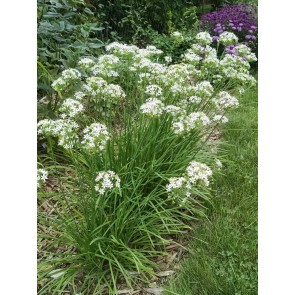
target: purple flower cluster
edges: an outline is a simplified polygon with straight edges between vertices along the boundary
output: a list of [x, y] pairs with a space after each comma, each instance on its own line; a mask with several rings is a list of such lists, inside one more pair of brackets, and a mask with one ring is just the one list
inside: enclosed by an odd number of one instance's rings
[[239, 56], [238, 55], [238, 53], [236, 49], [235, 50], [235, 45], [230, 45], [226, 47], [226, 53], [233, 55]]
[[247, 3], [237, 4], [239, 5], [226, 6], [217, 11], [205, 14], [201, 16], [201, 30], [207, 29], [213, 35], [213, 41], [217, 41], [219, 39], [219, 35], [225, 31], [233, 32], [234, 34], [238, 36], [240, 42], [242, 42], [247, 45], [254, 49], [257, 44], [258, 20], [257, 22], [257, 8]]

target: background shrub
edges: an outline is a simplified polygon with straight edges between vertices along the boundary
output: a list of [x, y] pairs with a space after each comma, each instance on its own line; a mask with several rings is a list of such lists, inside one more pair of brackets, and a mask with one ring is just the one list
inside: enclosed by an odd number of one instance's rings
[[59, 73], [62, 68], [74, 67], [81, 56], [92, 55], [105, 44], [101, 41], [104, 28], [101, 25], [100, 15], [92, 11], [90, 6], [85, 3], [81, 0], [38, 0], [38, 20], [37, 24], [38, 58], [38, 91], [41, 96], [51, 92], [50, 81]]

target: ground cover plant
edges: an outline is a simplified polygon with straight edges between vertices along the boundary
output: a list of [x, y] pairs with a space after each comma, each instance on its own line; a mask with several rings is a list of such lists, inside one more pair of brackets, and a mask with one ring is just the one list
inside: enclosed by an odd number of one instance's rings
[[220, 156], [224, 156], [227, 160], [222, 167], [222, 173], [217, 176], [212, 186], [215, 196], [212, 200], [212, 204], [208, 213], [208, 219], [196, 224], [188, 256], [183, 264], [179, 275], [170, 285], [169, 290], [177, 294], [184, 294], [189, 295], [198, 294], [202, 295], [217, 294], [257, 294], [258, 290], [257, 249], [257, 128], [257, 86], [244, 93], [240, 100], [240, 108], [229, 115], [229, 123], [222, 128], [222, 141], [219, 146], [221, 150]]
[[[212, 149], [212, 136], [220, 124], [227, 123], [226, 111], [239, 105], [238, 97], [248, 88], [256, 84], [256, 80], [250, 73], [250, 63], [257, 58], [246, 45], [236, 45], [238, 55], [232, 55], [225, 51], [220, 56], [212, 45], [213, 39], [208, 32], [199, 32], [195, 37], [189, 49], [184, 52], [180, 63], [174, 64], [169, 56], [151, 44], [143, 48], [116, 42], [106, 45], [106, 54], [82, 58], [76, 68], [65, 69], [52, 85], [58, 96], [55, 111], [52, 116], [41, 120], [37, 123], [40, 147], [38, 177], [38, 203], [49, 210], [39, 212], [39, 294], [61, 294], [66, 291], [75, 294], [117, 294], [118, 285], [136, 289], [155, 278], [159, 269], [156, 261], [157, 257], [167, 255], [166, 247], [177, 242], [177, 237], [190, 228], [190, 222], [206, 215], [206, 208], [210, 199], [210, 183], [214, 175], [218, 174], [220, 163], [218, 156]], [[233, 33], [223, 32], [217, 42], [222, 46], [238, 43], [238, 39]]]

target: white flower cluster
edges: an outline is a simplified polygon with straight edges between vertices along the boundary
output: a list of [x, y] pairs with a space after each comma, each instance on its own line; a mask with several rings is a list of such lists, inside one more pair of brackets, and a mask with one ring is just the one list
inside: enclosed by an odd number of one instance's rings
[[218, 69], [220, 64], [220, 63], [219, 59], [215, 56], [211, 55], [208, 55], [207, 57], [203, 59], [202, 64], [202, 66], [206, 68], [207, 69]]
[[157, 97], [162, 95], [162, 88], [160, 86], [156, 85], [148, 85], [145, 90], [145, 93], [152, 96], [156, 96]]
[[197, 104], [201, 103], [202, 99], [201, 97], [196, 96], [192, 96], [188, 98], [188, 100], [190, 103], [194, 103]]
[[98, 172], [98, 174], [95, 180], [95, 181], [97, 184], [95, 186], [95, 190], [101, 195], [105, 194], [106, 191], [109, 191], [117, 188], [118, 190], [120, 187], [120, 179], [115, 173], [115, 172], [108, 170], [110, 171], [104, 171]]
[[212, 38], [208, 32], [201, 32], [197, 34], [196, 39], [199, 43], [206, 45], [210, 45], [212, 42]]
[[242, 58], [238, 56], [226, 54], [222, 60], [220, 61], [220, 65], [225, 68], [229, 68], [231, 70], [235, 70], [233, 71], [244, 73], [248, 73], [249, 68], [250, 70], [250, 65], [247, 61]]
[[238, 44], [240, 45], [235, 46], [235, 50], [236, 50], [239, 56], [246, 58], [248, 62], [258, 61], [257, 60], [257, 58], [255, 54], [251, 52], [251, 49], [247, 46], [243, 44]]
[[86, 79], [86, 84], [84, 84], [84, 89], [86, 94], [94, 99], [99, 103], [101, 101], [107, 101], [110, 103], [117, 104], [120, 99], [125, 97], [126, 95], [122, 88], [118, 85], [114, 84], [109, 84], [103, 79], [99, 77], [90, 77]]
[[44, 137], [58, 137], [58, 144], [62, 146], [67, 149], [71, 149], [76, 145], [78, 140], [77, 131], [78, 127], [79, 127], [77, 123], [71, 120], [65, 119], [64, 121], [63, 119], [53, 120], [45, 119], [38, 122], [37, 127], [38, 131], [37, 131], [39, 136], [40, 135]]
[[147, 114], [153, 116], [158, 116], [162, 114], [164, 110], [164, 104], [159, 99], [155, 98], [150, 98], [142, 105], [141, 105], [140, 109], [142, 113]]
[[[251, 76], [249, 71], [250, 67], [249, 62], [257, 60], [255, 54], [251, 52], [250, 48], [243, 44], [237, 44], [235, 47], [239, 55], [234, 55], [226, 53], [220, 60], [218, 56], [216, 49], [210, 46], [210, 35], [205, 32], [198, 33], [199, 43], [195, 44], [192, 44], [191, 48], [186, 51], [183, 56], [185, 63], [196, 66], [195, 73], [189, 76], [199, 79], [208, 80], [215, 85], [222, 85], [249, 86], [254, 85], [256, 82], [253, 76]], [[225, 32], [221, 34], [220, 42], [226, 46], [235, 44], [238, 42], [238, 38], [233, 33]], [[176, 89], [180, 91], [181, 86]], [[181, 84], [177, 79], [177, 84]]]
[[192, 161], [186, 169], [186, 172], [180, 177], [176, 177], [168, 178], [169, 182], [166, 186], [166, 190], [168, 193], [168, 198], [179, 201], [180, 205], [183, 205], [188, 199], [192, 195], [193, 189], [200, 181], [206, 186], [210, 185], [209, 184], [209, 179], [212, 175], [212, 170], [206, 165], [200, 162]]
[[188, 52], [184, 53], [183, 58], [185, 62], [195, 65], [199, 63], [202, 58], [197, 54], [188, 50], [186, 51]]
[[83, 111], [84, 109], [83, 105], [78, 101], [74, 99], [69, 98], [65, 100], [64, 100], [60, 107], [59, 111], [62, 113], [61, 116], [62, 119], [64, 119], [68, 117], [71, 118], [73, 118]]
[[176, 31], [175, 31], [171, 33], [171, 36], [176, 37], [182, 36], [182, 34], [180, 32]]
[[87, 58], [82, 58], [78, 63], [78, 64], [80, 67], [82, 69], [86, 71], [88, 71], [94, 66], [95, 62], [93, 59], [89, 58], [85, 57]]
[[184, 39], [184, 37], [182, 33], [178, 31], [175, 31], [171, 33], [171, 37], [173, 37], [173, 39], [177, 42], [182, 42]]
[[212, 118], [212, 122], [219, 123], [219, 122], [224, 124], [228, 122], [228, 118], [226, 116], [222, 115], [214, 115], [213, 120]]
[[158, 83], [162, 88], [170, 89], [171, 95], [175, 96], [180, 95], [189, 95], [191, 81], [192, 77], [199, 77], [199, 72], [194, 65], [190, 64], [175, 64], [167, 67], [161, 72], [156, 72], [153, 77]]
[[210, 98], [212, 95], [214, 91], [213, 87], [209, 81], [203, 81], [197, 84], [193, 87], [190, 88], [194, 91], [194, 94], [199, 97], [206, 98]]
[[187, 50], [187, 52], [191, 52], [201, 56], [205, 56], [206, 52], [206, 47], [208, 47], [197, 43], [196, 44], [192, 44], [190, 49]]
[[81, 100], [85, 97], [86, 94], [85, 93], [81, 91], [78, 91], [74, 93], [74, 97], [75, 99], [80, 101]]
[[195, 185], [198, 180], [202, 180], [206, 187], [207, 186], [209, 185], [209, 181], [208, 179], [211, 175], [212, 177], [212, 170], [206, 165], [202, 163], [194, 161], [193, 160], [187, 168], [186, 171], [189, 181], [192, 185]]
[[106, 51], [110, 51], [111, 52], [115, 55], [121, 57], [133, 58], [132, 57], [139, 59], [143, 58], [147, 58], [159, 55], [163, 53], [163, 51], [158, 49], [154, 46], [153, 45], [149, 45], [145, 48], [141, 49], [134, 45], [129, 45], [116, 42], [114, 42], [106, 46]]
[[188, 180], [184, 177], [171, 177], [173, 178], [169, 178], [169, 182], [166, 186], [166, 190], [168, 193], [176, 189], [179, 189], [184, 187], [187, 181]]
[[218, 109], [220, 110], [224, 110], [231, 107], [235, 107], [239, 105], [239, 101], [234, 97], [229, 94], [229, 93], [225, 91], [220, 91], [214, 99], [213, 97], [213, 101]]
[[102, 89], [104, 89], [107, 84], [107, 83], [103, 78], [99, 77], [88, 77], [86, 80], [86, 84], [83, 85], [83, 87], [86, 93], [87, 94], [92, 96], [96, 96], [96, 95], [101, 93]]
[[178, 116], [182, 114], [183, 113], [183, 109], [180, 108], [180, 107], [173, 105], [168, 105], [164, 107], [164, 111], [167, 113], [169, 113], [173, 116]]
[[173, 130], [175, 134], [180, 134], [187, 133], [193, 130], [198, 127], [202, 126], [206, 126], [210, 124], [211, 122], [207, 115], [205, 113], [201, 112], [193, 112], [188, 115], [184, 116], [180, 116], [177, 120], [173, 122], [172, 127]]
[[109, 99], [113, 102], [115, 102], [120, 99], [126, 97], [126, 95], [122, 88], [119, 85], [115, 84], [107, 84], [104, 89], [103, 88], [101, 93], [103, 97], [105, 100]]
[[94, 123], [84, 129], [83, 132], [83, 139], [81, 143], [84, 148], [88, 150], [94, 150], [98, 149], [99, 151], [103, 151], [107, 142], [110, 138], [109, 133], [105, 125], [98, 123]]
[[112, 52], [113, 54], [121, 56], [131, 56], [135, 55], [138, 49], [138, 47], [134, 45], [130, 45], [124, 44], [117, 42], [113, 42], [106, 46], [106, 51]]
[[226, 46], [229, 45], [236, 44], [238, 42], [238, 38], [234, 33], [225, 31], [221, 34], [220, 34], [218, 42], [219, 42], [224, 45]]
[[97, 63], [96, 63], [92, 66], [91, 70], [94, 76], [111, 77], [117, 77], [120, 75], [119, 74], [116, 70], [116, 66], [119, 62], [120, 61], [118, 57], [114, 55], [108, 55], [106, 54], [99, 57]]
[[217, 50], [214, 48], [210, 46], [206, 45], [204, 48], [204, 54], [206, 58], [209, 57], [213, 58], [217, 58]]
[[[151, 61], [149, 58], [137, 56], [134, 58], [134, 62], [133, 65], [129, 67], [129, 70], [138, 74], [139, 75], [142, 73], [147, 74], [155, 74], [162, 73], [165, 71], [165, 67], [164, 65]], [[150, 75], [148, 75], [149, 78]]]
[[172, 61], [172, 57], [170, 56], [165, 56], [164, 59], [166, 63], [171, 63]]
[[62, 76], [60, 77], [52, 83], [52, 87], [57, 91], [62, 91], [72, 83], [80, 79], [81, 75], [81, 73], [76, 69], [67, 69], [62, 72]]
[[256, 81], [254, 77], [249, 73], [250, 66], [249, 62], [242, 57], [233, 55], [226, 54], [224, 58], [220, 61], [220, 70], [219, 74], [223, 76], [225, 79], [229, 80], [233, 84], [237, 86], [255, 85]]
[[143, 49], [138, 49], [137, 52], [136, 56], [142, 58], [149, 58], [153, 56], [161, 55], [163, 52], [163, 51], [156, 48], [155, 46], [150, 45]]
[[41, 183], [45, 183], [46, 179], [48, 179], [48, 173], [45, 169], [39, 168], [41, 169], [37, 169], [37, 186], [38, 188], [43, 184]]

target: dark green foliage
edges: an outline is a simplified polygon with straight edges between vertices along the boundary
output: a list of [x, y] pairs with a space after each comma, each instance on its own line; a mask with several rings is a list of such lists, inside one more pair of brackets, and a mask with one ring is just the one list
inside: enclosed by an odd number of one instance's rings
[[216, 0], [215, 3], [216, 1], [215, 9], [221, 8], [221, 7], [229, 5], [233, 5], [243, 3], [248, 3], [258, 6], [258, 0]]
[[[98, 1], [88, 1], [95, 7], [99, 6], [104, 12], [104, 20], [108, 23], [111, 28], [111, 30], [117, 32], [119, 36], [121, 36], [123, 41], [137, 43], [147, 40], [148, 34], [153, 31], [162, 34], [167, 34], [175, 27], [177, 28], [187, 21], [189, 14], [194, 14], [195, 6], [198, 5], [197, 1], [179, 1], [155, 0], [147, 1], [141, 0], [137, 1], [131, 0], [122, 0], [112, 1], [100, 0]], [[106, 37], [113, 37], [110, 35]]]
[[54, 77], [59, 73], [61, 68], [74, 67], [81, 56], [91, 55], [101, 48], [105, 44], [101, 41], [102, 33], [104, 29], [101, 25], [99, 14], [95, 14], [89, 7], [80, 0], [38, 0], [38, 25], [37, 29], [38, 35], [38, 59], [39, 63], [38, 70], [38, 90], [39, 94], [51, 93], [50, 86], [50, 76]]

